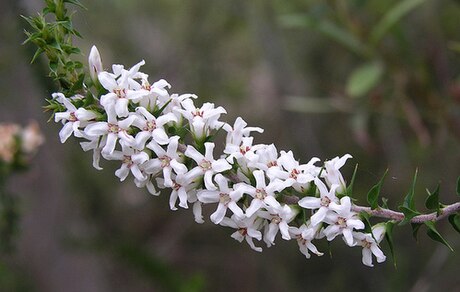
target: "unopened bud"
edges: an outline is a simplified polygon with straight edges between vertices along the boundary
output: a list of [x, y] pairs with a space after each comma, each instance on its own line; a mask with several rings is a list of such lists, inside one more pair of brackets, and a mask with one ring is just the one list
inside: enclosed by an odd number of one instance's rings
[[95, 45], [91, 49], [88, 60], [89, 62], [90, 75], [93, 81], [97, 83], [98, 77], [98, 73], [102, 71], [102, 63], [100, 55], [98, 50]]

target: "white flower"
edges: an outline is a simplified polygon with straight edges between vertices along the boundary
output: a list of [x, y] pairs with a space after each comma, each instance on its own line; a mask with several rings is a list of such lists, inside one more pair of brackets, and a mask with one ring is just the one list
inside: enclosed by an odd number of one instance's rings
[[177, 149], [179, 142], [179, 136], [175, 136], [171, 138], [170, 142], [167, 146], [167, 150], [165, 150], [154, 141], [151, 141], [146, 147], [153, 150], [157, 157], [146, 162], [144, 166], [146, 172], [150, 174], [155, 174], [161, 171], [163, 172], [164, 184], [167, 187], [173, 187], [172, 176], [172, 172], [174, 169], [175, 174], [185, 174], [187, 171], [187, 167], [180, 162], [181, 159], [177, 151]]
[[325, 172], [323, 172], [321, 176], [325, 179], [327, 184], [330, 186], [334, 184], [340, 185], [336, 192], [340, 193], [344, 193], [346, 189], [346, 185], [345, 180], [344, 180], [342, 175], [339, 170], [346, 162], [349, 158], [353, 157], [349, 154], [347, 154], [342, 157], [341, 158], [337, 157], [324, 163], [325, 168]]
[[340, 201], [340, 205], [333, 202], [329, 204], [329, 208], [335, 212], [328, 212], [324, 220], [325, 223], [330, 224], [323, 231], [326, 236], [328, 241], [333, 240], [338, 234], [343, 234], [345, 242], [350, 246], [353, 246], [353, 237], [352, 233], [353, 229], [359, 230], [365, 227], [363, 222], [358, 218], [358, 213], [351, 211], [351, 204], [350, 197], [344, 196]]
[[362, 260], [363, 264], [373, 268], [372, 257], [372, 253], [376, 258], [378, 263], [382, 263], [386, 260], [386, 256], [383, 253], [379, 247], [379, 243], [383, 240], [385, 233], [385, 227], [383, 224], [379, 224], [372, 227], [372, 234], [368, 233], [357, 232], [353, 232], [353, 236], [355, 245], [363, 246], [362, 255]]
[[271, 145], [265, 145], [262, 147], [258, 148], [255, 152], [257, 155], [258, 160], [254, 161], [249, 161], [248, 163], [248, 167], [253, 168], [259, 169], [265, 171], [266, 171], [270, 168], [274, 167], [279, 169], [281, 170], [280, 166], [278, 164], [278, 152], [274, 144], [269, 144]]
[[88, 125], [85, 129], [85, 134], [89, 136], [91, 139], [96, 139], [101, 136], [107, 136], [106, 142], [104, 147], [102, 148], [102, 152], [106, 154], [112, 154], [115, 148], [117, 140], [119, 139], [127, 146], [133, 146], [135, 143], [135, 139], [127, 133], [127, 131], [133, 122], [135, 117], [131, 116], [123, 120], [117, 121], [114, 105], [106, 107], [107, 117], [108, 122], [96, 122]]
[[311, 159], [309, 163], [301, 165], [294, 159], [292, 151], [287, 152], [281, 151], [281, 155], [278, 159], [278, 163], [284, 170], [280, 168], [271, 168], [267, 170], [267, 176], [272, 180], [276, 178], [280, 179], [285, 180], [288, 185], [294, 187], [297, 191], [302, 192], [308, 187], [310, 182], [314, 180], [316, 172], [319, 172], [319, 168], [313, 165], [320, 159], [316, 158]]
[[66, 107], [66, 112], [59, 112], [55, 113], [55, 122], [62, 121], [64, 125], [59, 134], [61, 143], [64, 143], [73, 133], [77, 137], [84, 137], [83, 133], [78, 129], [81, 127], [85, 127], [89, 121], [96, 118], [96, 114], [94, 112], [81, 108], [77, 109], [62, 93], [53, 93], [53, 98], [55, 99]]
[[323, 256], [323, 253], [319, 252], [316, 247], [311, 241], [316, 238], [317, 234], [317, 228], [310, 225], [302, 224], [299, 228], [290, 226], [289, 231], [291, 237], [296, 238], [300, 250], [302, 254], [304, 254], [307, 259], [311, 258], [309, 251], [310, 251], [319, 256]]
[[136, 141], [136, 147], [141, 150], [145, 147], [145, 144], [148, 139], [152, 138], [152, 140], [161, 145], [165, 145], [169, 142], [169, 138], [164, 128], [164, 125], [172, 121], [177, 122], [177, 118], [171, 113], [165, 114], [160, 116], [156, 118], [149, 112], [143, 107], [137, 107], [136, 109], [137, 115], [134, 115], [133, 126], [135, 126], [141, 130], [135, 137]]
[[234, 126], [232, 127], [228, 124], [224, 125], [223, 129], [228, 132], [226, 140], [226, 145], [234, 145], [238, 147], [241, 144], [243, 137], [249, 137], [250, 133], [254, 131], [256, 132], [263, 133], [264, 129], [257, 127], [247, 127], [246, 128], [247, 124], [241, 117], [238, 117], [235, 121]]
[[90, 51], [89, 58], [88, 56], [89, 69], [91, 78], [95, 83], [98, 79], [98, 74], [103, 71], [103, 68], [101, 58], [98, 50], [96, 46], [93, 45]]
[[219, 203], [216, 211], [212, 214], [210, 218], [213, 223], [218, 224], [222, 221], [226, 214], [227, 209], [230, 209], [237, 218], [241, 218], [245, 217], [243, 212], [237, 203], [242, 197], [242, 193], [228, 187], [228, 181], [222, 174], [216, 174], [215, 179], [218, 185], [218, 190], [202, 190], [197, 193], [198, 200], [204, 204], [213, 203]]
[[204, 181], [206, 189], [211, 190], [217, 189], [212, 180], [212, 175], [231, 169], [231, 165], [224, 159], [220, 159], [216, 160], [213, 157], [213, 150], [216, 144], [208, 142], [205, 145], [205, 156], [199, 152], [192, 146], [188, 145], [186, 150], [184, 154], [188, 157], [192, 158], [198, 165], [196, 167], [189, 171], [189, 177], [196, 178], [204, 174]]
[[129, 100], [140, 101], [138, 100], [149, 93], [147, 90], [141, 88], [141, 85], [133, 80], [133, 78], [139, 69], [145, 62], [141, 61], [130, 69], [129, 71], [122, 69], [113, 69], [118, 73], [112, 74], [104, 71], [99, 73], [98, 77], [101, 84], [105, 89], [109, 91], [107, 94], [101, 96], [100, 103], [106, 110], [109, 105], [115, 105], [115, 111], [118, 117], [127, 117], [129, 113], [128, 106]]
[[335, 194], [338, 185], [333, 185], [329, 191], [327, 189], [325, 185], [321, 180], [316, 177], [314, 181], [320, 193], [320, 198], [312, 197], [305, 197], [301, 199], [298, 203], [301, 207], [314, 210], [318, 209], [310, 218], [312, 226], [315, 226], [322, 222], [326, 216], [329, 210], [329, 205], [332, 201], [337, 203], [339, 201]]
[[110, 154], [104, 156], [108, 160], [122, 160], [122, 165], [117, 171], [116, 169], [115, 175], [121, 180], [119, 181], [124, 181], [129, 174], [131, 172], [135, 178], [139, 181], [143, 181], [147, 180], [147, 176], [140, 170], [140, 165], [149, 160], [149, 155], [145, 152], [136, 150], [130, 147], [124, 146], [122, 151], [115, 150]]
[[207, 103], [203, 104], [201, 108], [196, 107], [191, 99], [188, 98], [183, 100], [181, 104], [184, 109], [175, 109], [180, 113], [188, 120], [190, 125], [190, 129], [195, 139], [201, 139], [209, 134], [209, 129], [217, 129], [223, 126], [225, 123], [218, 121], [221, 114], [226, 113], [226, 110], [222, 107], [214, 108], [214, 103]]
[[223, 152], [230, 155], [225, 159], [231, 163], [236, 159], [240, 166], [246, 166], [250, 162], [254, 162], [258, 160], [258, 155], [254, 153], [258, 149], [260, 149], [265, 146], [261, 144], [253, 146], [253, 137], [243, 137], [239, 145], [231, 144], [227, 144]]
[[[196, 202], [196, 196], [197, 182], [196, 182], [186, 174], [180, 173], [176, 175], [173, 175], [171, 179], [171, 184], [170, 188], [172, 189], [169, 202], [170, 208], [172, 210], [177, 210], [175, 204], [179, 198], [179, 206], [185, 209], [188, 209], [188, 202]], [[160, 186], [166, 187], [163, 180], [157, 179]], [[196, 212], [195, 209], [196, 207], [194, 205], [194, 213]], [[201, 215], [201, 209], [197, 211], [199, 211]]]
[[292, 208], [287, 205], [282, 205], [278, 204], [280, 205], [274, 207], [270, 206], [267, 207], [267, 211], [258, 211], [257, 215], [268, 220], [269, 224], [265, 227], [264, 240], [268, 247], [274, 244], [274, 240], [278, 231], [280, 231], [283, 239], [288, 240], [292, 239], [289, 233], [289, 228], [288, 223], [294, 219], [297, 214]]
[[253, 216], [248, 218], [241, 219], [234, 215], [230, 218], [225, 217], [221, 222], [220, 225], [238, 229], [230, 236], [241, 243], [244, 239], [252, 249], [258, 252], [262, 251], [262, 247], [256, 247], [253, 241], [254, 238], [260, 241], [262, 239], [262, 235], [259, 229], [261, 224], [261, 220], [257, 219], [257, 216]]
[[250, 217], [260, 209], [263, 208], [267, 208], [268, 206], [275, 207], [275, 208], [281, 205], [279, 203], [275, 198], [275, 192], [278, 192], [282, 190], [286, 187], [285, 183], [280, 180], [276, 180], [271, 182], [267, 185], [265, 180], [265, 176], [264, 172], [260, 170], [255, 170], [253, 174], [256, 181], [256, 187], [243, 183], [236, 186], [237, 190], [243, 193], [249, 194], [253, 199], [250, 204], [246, 211], [246, 216]]
[[158, 106], [162, 106], [166, 104], [167, 100], [169, 100], [169, 94], [166, 88], [171, 88], [171, 86], [166, 80], [162, 79], [156, 82], [151, 85], [147, 80], [148, 76], [145, 74], [141, 77], [142, 87], [148, 93], [140, 99], [139, 104], [143, 107], [147, 109], [154, 109]]

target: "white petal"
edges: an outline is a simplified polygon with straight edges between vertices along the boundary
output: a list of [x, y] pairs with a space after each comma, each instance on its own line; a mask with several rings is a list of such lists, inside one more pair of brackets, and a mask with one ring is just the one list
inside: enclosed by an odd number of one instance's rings
[[212, 214], [211, 214], [210, 218], [213, 223], [218, 224], [220, 223], [225, 216], [227, 208], [222, 204], [218, 204], [217, 210]]

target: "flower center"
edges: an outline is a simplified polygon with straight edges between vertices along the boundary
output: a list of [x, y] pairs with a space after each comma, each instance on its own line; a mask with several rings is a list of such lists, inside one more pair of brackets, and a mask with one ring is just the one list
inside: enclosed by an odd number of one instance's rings
[[196, 108], [194, 112], [192, 112], [193, 117], [199, 117], [203, 118], [203, 116], [204, 112], [197, 108]]
[[371, 247], [371, 243], [366, 240], [362, 240], [361, 243], [362, 247], [366, 248], [370, 248]]
[[202, 171], [207, 171], [212, 169], [212, 165], [211, 162], [210, 162], [206, 160], [204, 158], [202, 162], [201, 162], [199, 166], [204, 170]]
[[279, 224], [282, 220], [279, 216], [280, 215], [274, 214], [270, 214], [273, 216], [271, 220], [271, 223]]
[[293, 169], [290, 174], [289, 177], [292, 178], [296, 180], [298, 175], [299, 173], [300, 175], [300, 171], [296, 169]]
[[247, 228], [239, 228], [238, 231], [242, 236], [246, 236], [247, 234]]
[[170, 165], [171, 158], [168, 156], [164, 156], [159, 158], [161, 162], [161, 166], [162, 168], [167, 167]]
[[131, 156], [124, 155], [123, 158], [122, 163], [127, 165], [128, 167], [128, 168], [132, 166], [133, 164], [133, 160], [132, 162]]
[[265, 199], [265, 198], [267, 195], [266, 191], [263, 189], [256, 189], [255, 196], [255, 198], [261, 200]]
[[118, 125], [110, 123], [108, 123], [108, 132], [111, 133], [117, 133], [120, 131], [120, 127], [119, 129]]
[[70, 114], [69, 121], [72, 122], [78, 121], [78, 119], [75, 114], [75, 112], [71, 112]]
[[147, 120], [146, 125], [143, 129], [144, 131], [148, 131], [151, 132], [156, 129], [157, 125], [156, 127], [156, 123], [153, 119], [152, 121], [148, 121]]
[[275, 166], [278, 166], [277, 161], [271, 161], [267, 163], [268, 168]]
[[226, 206], [231, 202], [231, 197], [230, 199], [229, 194], [225, 193], [221, 193], [219, 194], [220, 196], [220, 200], [219, 198], [220, 203]]
[[347, 219], [342, 217], [338, 217], [337, 222], [336, 224], [340, 226], [342, 228], [346, 228], [347, 226], [346, 221], [347, 223]]
[[119, 99], [127, 97], [126, 96], [126, 90], [123, 88], [115, 88], [113, 91], [113, 93], [115, 93]]
[[182, 187], [181, 185], [176, 182], [175, 181], [172, 188], [177, 191], [178, 190]]
[[240, 146], [240, 153], [244, 155], [245, 154], [249, 151], [250, 151], [251, 147], [247, 146]]
[[331, 202], [331, 200], [326, 196], [322, 198], [321, 199], [321, 203], [320, 201], [321, 206], [328, 207]]

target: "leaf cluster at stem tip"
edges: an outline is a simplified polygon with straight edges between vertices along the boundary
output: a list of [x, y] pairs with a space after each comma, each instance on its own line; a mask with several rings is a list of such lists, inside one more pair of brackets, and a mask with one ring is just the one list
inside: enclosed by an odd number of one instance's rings
[[[27, 21], [32, 31], [24, 30], [27, 37], [23, 44], [32, 43], [37, 46], [37, 50], [32, 58], [31, 62], [36, 61], [37, 57], [44, 53], [49, 61], [50, 77], [57, 81], [65, 94], [73, 95], [77, 93], [82, 89], [85, 76], [83, 72], [83, 63], [74, 60], [70, 57], [75, 54], [80, 54], [80, 49], [72, 44], [73, 37], [81, 37], [80, 33], [73, 27], [71, 15], [64, 4], [69, 3], [84, 8], [82, 4], [76, 0], [45, 0], [46, 6], [37, 16], [21, 17]], [[51, 18], [51, 22], [47, 20]]]

